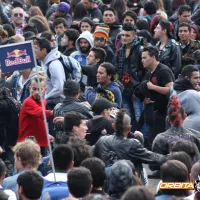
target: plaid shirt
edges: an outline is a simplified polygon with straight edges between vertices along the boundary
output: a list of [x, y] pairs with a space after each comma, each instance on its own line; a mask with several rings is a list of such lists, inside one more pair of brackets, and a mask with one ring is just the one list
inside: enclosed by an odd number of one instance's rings
[[[117, 58], [118, 63], [117, 67], [117, 71], [119, 78], [119, 80], [121, 80], [123, 73], [124, 66], [124, 62], [126, 58], [126, 47], [127, 46], [123, 45], [122, 46], [120, 49], [119, 54]], [[140, 43], [140, 41], [138, 37], [136, 37], [133, 42], [131, 46], [131, 52], [133, 48]]]

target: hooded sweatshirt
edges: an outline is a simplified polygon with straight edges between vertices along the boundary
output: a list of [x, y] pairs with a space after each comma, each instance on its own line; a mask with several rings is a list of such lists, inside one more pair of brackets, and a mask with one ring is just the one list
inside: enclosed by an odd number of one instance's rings
[[[115, 81], [114, 81], [110, 83], [103, 88], [99, 83], [98, 87], [101, 88], [105, 89], [103, 90], [108, 90], [112, 92], [115, 98], [115, 102], [119, 105], [120, 108], [122, 105], [122, 87]], [[85, 97], [87, 101], [91, 104], [93, 103], [96, 97], [96, 92], [97, 94], [96, 90], [90, 87], [91, 88], [86, 88], [85, 91]]]
[[47, 102], [54, 103], [56, 104], [59, 103], [60, 99], [62, 99], [62, 94], [64, 82], [66, 79], [64, 69], [62, 63], [58, 60], [61, 54], [56, 47], [55, 49], [48, 53], [43, 62], [44, 67], [46, 74], [49, 67], [49, 72], [51, 76], [49, 78], [47, 74], [46, 86], [47, 84], [47, 91], [45, 95], [45, 100], [46, 98]]
[[75, 59], [81, 64], [79, 65], [86, 65], [87, 63], [86, 64], [86, 59], [87, 55], [82, 52], [81, 53], [80, 45], [79, 43], [80, 39], [86, 39], [89, 43], [92, 48], [94, 45], [93, 41], [93, 37], [91, 33], [88, 31], [86, 31], [82, 33], [76, 41], [75, 46], [77, 50], [78, 51], [73, 52], [70, 56], [71, 56]]

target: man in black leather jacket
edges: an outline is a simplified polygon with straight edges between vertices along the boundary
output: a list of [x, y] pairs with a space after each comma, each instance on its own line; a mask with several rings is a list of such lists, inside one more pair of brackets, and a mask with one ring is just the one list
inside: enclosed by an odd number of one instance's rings
[[143, 176], [142, 167], [142, 163], [163, 164], [166, 160], [166, 156], [160, 155], [162, 154], [157, 154], [147, 150], [147, 149], [143, 147], [139, 140], [135, 139], [127, 139], [127, 136], [131, 129], [131, 119], [127, 113], [126, 114], [126, 110], [120, 110], [117, 115], [115, 122], [115, 127], [116, 133], [113, 135], [108, 136], [104, 136], [99, 139], [95, 145], [94, 152], [94, 156], [98, 157], [99, 158], [105, 162], [106, 166], [110, 166], [116, 162], [117, 160], [124, 159], [129, 160], [134, 163], [136, 170], [142, 178]]
[[159, 39], [159, 41], [156, 45], [159, 49], [159, 59], [160, 63], [167, 65], [173, 72], [175, 76], [179, 76], [178, 75], [181, 69], [181, 53], [179, 44], [174, 40], [171, 38], [173, 37], [172, 32], [172, 23], [166, 20], [161, 20], [157, 26], [154, 31], [155, 32], [154, 37], [157, 39]]

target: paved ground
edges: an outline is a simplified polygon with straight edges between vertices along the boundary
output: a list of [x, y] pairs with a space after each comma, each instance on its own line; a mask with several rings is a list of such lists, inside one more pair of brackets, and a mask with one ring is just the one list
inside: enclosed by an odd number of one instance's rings
[[[158, 182], [161, 180], [157, 179], [148, 179], [149, 181], [149, 186], [148, 186], [155, 195], [156, 192], [156, 188], [158, 184]], [[148, 174], [152, 174], [152, 172], [153, 171], [149, 170], [148, 165], [143, 164], [143, 165], [145, 168]]]

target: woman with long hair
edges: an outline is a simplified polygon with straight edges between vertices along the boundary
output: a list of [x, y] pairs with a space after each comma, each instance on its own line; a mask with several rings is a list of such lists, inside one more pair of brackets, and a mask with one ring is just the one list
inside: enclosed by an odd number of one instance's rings
[[116, 11], [117, 15], [117, 16], [119, 23], [122, 23], [123, 19], [123, 14], [126, 10], [126, 5], [125, 0], [113, 0], [110, 7], [114, 9]]
[[43, 17], [44, 17], [44, 16], [41, 10], [38, 6], [33, 6], [31, 7], [30, 7], [28, 11], [29, 19], [34, 16], [39, 15]]

